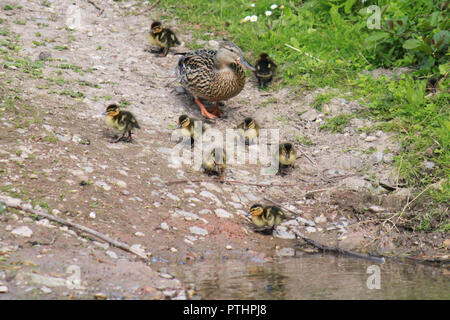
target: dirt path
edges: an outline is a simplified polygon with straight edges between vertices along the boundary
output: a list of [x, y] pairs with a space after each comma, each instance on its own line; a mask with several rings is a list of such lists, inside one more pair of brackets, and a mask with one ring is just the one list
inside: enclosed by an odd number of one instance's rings
[[[297, 229], [322, 242], [343, 247], [409, 253], [433, 250], [434, 254], [447, 254], [441, 237], [433, 238], [423, 234], [414, 238], [394, 229], [388, 235], [384, 226], [359, 221], [382, 219], [403, 207], [408, 197], [404, 189], [388, 193], [378, 182], [394, 185], [398, 174], [390, 165], [399, 147], [390, 135], [378, 130], [368, 130], [375, 124], [355, 118], [343, 133], [327, 133], [318, 129], [325, 118], [363, 108], [357, 101], [334, 99], [323, 107], [328, 114], [322, 114], [309, 106], [315, 95], [326, 90], [295, 94], [288, 90], [264, 92], [258, 90], [255, 79], [250, 78], [241, 94], [227, 102], [223, 110], [226, 117], [206, 126], [222, 130], [233, 127], [246, 116], [251, 115], [267, 128], [280, 128], [281, 140], [294, 142], [299, 136], [301, 143], [297, 147], [305, 153], [297, 162], [295, 170], [284, 177], [259, 175], [260, 166], [230, 165], [225, 179], [254, 183], [296, 184], [292, 187], [260, 187], [242, 184], [222, 184], [210, 177], [210, 182], [166, 184], [167, 180], [208, 179], [202, 172], [168, 161], [170, 150], [175, 144], [170, 138], [178, 116], [185, 113], [201, 119], [200, 111], [185, 94], [176, 94], [174, 69], [179, 57], [170, 54], [165, 58], [158, 58], [144, 51], [150, 21], [159, 14], [155, 11], [134, 15], [144, 8], [128, 3], [102, 2], [103, 14], [88, 2], [79, 0], [77, 4], [81, 10], [82, 28], [71, 30], [66, 28], [69, 2], [50, 1], [51, 7], [43, 7], [40, 1], [16, 1], [13, 10], [3, 10], [1, 27], [10, 31], [1, 36], [4, 67], [0, 72], [0, 182], [1, 194], [20, 198], [61, 217], [89, 227], [151, 253], [152, 261], [187, 264], [205, 257], [205, 251], [226, 254], [231, 249], [241, 250], [247, 258], [271, 259], [276, 249], [292, 246], [296, 240], [292, 229]], [[1, 298], [92, 298], [96, 293], [98, 298], [189, 298], [193, 293], [191, 284], [174, 279], [162, 269], [142, 263], [132, 255], [47, 221], [37, 221], [12, 209], [0, 212], [0, 285], [8, 288]], [[248, 208], [256, 202], [267, 202], [263, 197], [269, 197], [299, 214], [290, 218], [273, 238], [252, 233], [244, 216]], [[104, 126], [101, 114], [107, 104], [114, 101], [122, 103], [135, 114], [141, 125], [133, 143], [109, 144], [110, 134]], [[54, 280], [71, 277], [66, 271], [81, 270], [81, 282], [71, 286]], [[52, 59], [39, 62], [41, 52], [49, 52]], [[178, 32], [182, 40], [190, 39], [179, 27]], [[408, 248], [413, 240], [419, 243], [415, 248]], [[308, 194], [309, 190], [323, 190]], [[397, 238], [406, 241], [394, 243]]]

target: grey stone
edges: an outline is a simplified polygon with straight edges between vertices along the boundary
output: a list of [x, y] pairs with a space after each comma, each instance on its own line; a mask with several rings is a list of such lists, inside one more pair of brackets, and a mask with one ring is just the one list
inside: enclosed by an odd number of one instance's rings
[[283, 257], [290, 256], [294, 256], [295, 254], [295, 250], [292, 248], [283, 248], [281, 249], [276, 251], [276, 254], [279, 256]]
[[189, 228], [190, 232], [197, 235], [203, 236], [208, 235], [208, 231], [202, 228], [195, 226], [193, 226]]
[[273, 232], [273, 236], [278, 238], [285, 239], [294, 239], [296, 238], [295, 234], [291, 231], [287, 230], [287, 228], [283, 226], [277, 226]]
[[16, 228], [11, 231], [12, 234], [23, 237], [30, 238], [33, 233], [33, 232], [29, 227], [25, 226], [21, 226], [21, 227]]

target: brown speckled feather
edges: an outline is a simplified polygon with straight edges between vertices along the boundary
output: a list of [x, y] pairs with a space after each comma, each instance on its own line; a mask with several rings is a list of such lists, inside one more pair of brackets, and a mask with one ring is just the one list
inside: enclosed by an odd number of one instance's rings
[[212, 50], [203, 50], [191, 51], [179, 59], [177, 70], [177, 77], [179, 82], [195, 97], [213, 101], [218, 101], [230, 99], [241, 92], [245, 84], [245, 73], [241, 65], [233, 63], [224, 68], [219, 69], [216, 64], [215, 57], [218, 51]]

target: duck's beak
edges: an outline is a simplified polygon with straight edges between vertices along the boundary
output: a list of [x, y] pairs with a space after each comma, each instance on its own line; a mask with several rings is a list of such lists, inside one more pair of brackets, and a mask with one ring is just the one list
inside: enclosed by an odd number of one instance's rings
[[177, 128], [180, 129], [182, 128], [182, 125], [180, 124], [178, 124]]
[[252, 71], [256, 71], [256, 69], [251, 65], [249, 63], [242, 55], [238, 60], [239, 62], [240, 63], [247, 68]]
[[220, 170], [218, 164], [215, 165], [215, 169], [219, 174], [220, 172]]
[[290, 158], [290, 154], [288, 153], [286, 153], [286, 158], [289, 159]]
[[103, 115], [107, 115], [109, 113], [106, 111], [101, 114]]

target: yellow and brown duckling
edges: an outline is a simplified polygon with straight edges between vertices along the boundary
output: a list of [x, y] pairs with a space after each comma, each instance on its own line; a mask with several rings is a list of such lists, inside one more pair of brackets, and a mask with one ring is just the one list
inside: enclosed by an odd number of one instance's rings
[[295, 149], [291, 143], [283, 143], [279, 145], [279, 173], [282, 173], [282, 170], [294, 166], [294, 162], [295, 162], [297, 158], [297, 154]]
[[258, 84], [259, 88], [263, 88], [267, 86], [268, 83], [272, 81], [274, 74], [276, 70], [277, 66], [274, 62], [268, 55], [267, 53], [262, 53], [259, 58], [256, 62], [255, 69], [256, 67], [255, 75], [258, 81]]
[[286, 217], [282, 209], [276, 206], [263, 206], [260, 204], [255, 204], [249, 209], [248, 215], [251, 215], [251, 219], [255, 228], [255, 231], [261, 232], [270, 231], [285, 219]]
[[[207, 118], [212, 119], [222, 114], [219, 108], [220, 101], [227, 100], [235, 96], [241, 92], [245, 84], [245, 74], [243, 66], [253, 71], [257, 70], [250, 65], [244, 57], [242, 50], [233, 43], [228, 41], [221, 42], [218, 50], [208, 50], [204, 49], [189, 52], [180, 58], [178, 64], [176, 71], [178, 80], [181, 84], [194, 98], [194, 100], [199, 107], [203, 116]], [[216, 107], [212, 113], [208, 112], [200, 99], [216, 102]]]
[[[113, 141], [114, 142], [124, 141], [127, 142], [131, 142], [132, 138], [131, 130], [135, 128], [140, 129], [140, 127], [135, 117], [131, 112], [127, 111], [120, 110], [119, 106], [115, 104], [110, 104], [107, 108], [103, 114], [106, 115], [105, 121], [106, 125], [110, 127], [118, 130], [122, 132], [122, 135], [118, 139]], [[125, 133], [128, 133], [128, 135], [125, 139]]]
[[260, 129], [260, 125], [252, 118], [250, 117], [246, 117], [244, 121], [237, 126], [238, 132], [240, 136], [244, 139], [246, 145], [247, 144], [254, 143], [254, 142], [259, 136]]
[[209, 175], [221, 175], [225, 169], [226, 167], [226, 155], [225, 150], [219, 147], [215, 147], [208, 153], [204, 156], [202, 166], [205, 170], [205, 172]]
[[168, 53], [170, 48], [181, 44], [173, 31], [167, 28], [163, 28], [161, 22], [156, 21], [152, 23], [150, 32], [148, 36], [148, 39], [150, 43], [159, 47], [159, 50], [151, 50], [152, 53], [157, 53], [164, 58]]
[[198, 138], [197, 134], [202, 134], [204, 130], [203, 124], [201, 127], [201, 131], [198, 133], [196, 133], [195, 128], [195, 122], [199, 120], [190, 117], [186, 115], [181, 115], [178, 120], [178, 125], [177, 127], [182, 137], [188, 137], [190, 138], [191, 146], [195, 145], [194, 144], [195, 139]]

